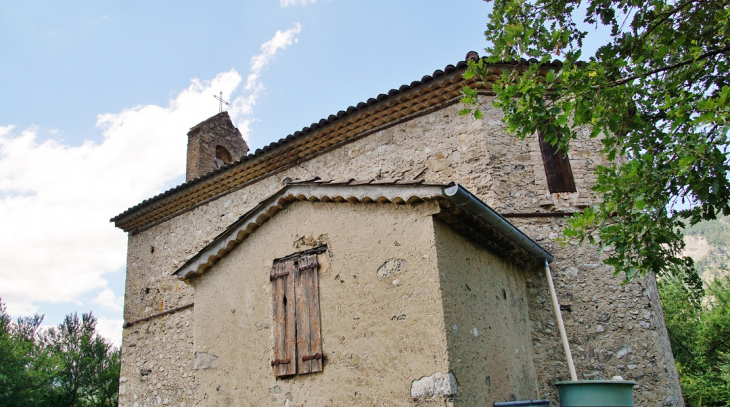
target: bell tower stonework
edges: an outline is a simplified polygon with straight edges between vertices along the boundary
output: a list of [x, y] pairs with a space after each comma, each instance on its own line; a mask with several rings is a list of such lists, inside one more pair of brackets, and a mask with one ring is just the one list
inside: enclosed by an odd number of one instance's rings
[[186, 181], [197, 178], [226, 164], [236, 161], [247, 154], [249, 149], [240, 132], [233, 124], [228, 113], [225, 111], [211, 117], [191, 128], [188, 134]]

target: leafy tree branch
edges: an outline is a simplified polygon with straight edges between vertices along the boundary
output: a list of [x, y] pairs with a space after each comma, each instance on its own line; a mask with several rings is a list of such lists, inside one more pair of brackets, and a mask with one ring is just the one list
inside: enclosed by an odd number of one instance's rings
[[120, 364], [120, 351], [96, 333], [96, 318], [91, 314], [85, 314], [80, 318], [75, 314], [68, 315], [61, 324], [44, 331], [39, 328], [44, 316], [24, 317], [12, 322], [0, 298], [0, 406], [24, 406], [111, 407], [117, 405]]
[[[585, 132], [601, 141], [605, 162], [596, 169], [597, 180], [593, 188], [603, 199], [571, 219], [563, 233], [569, 238], [611, 248], [605, 261], [628, 280], [647, 272], [684, 275], [693, 268], [691, 259], [681, 258], [683, 226], [730, 213], [730, 164], [727, 153], [730, 124], [730, 39], [730, 0], [648, 0], [495, 0], [486, 25], [487, 55], [483, 60], [470, 61], [465, 77], [477, 77], [481, 88], [491, 88], [495, 95], [492, 104], [502, 110], [507, 129], [520, 138], [533, 137], [540, 131], [549, 142], [570, 153], [570, 145]], [[595, 54], [584, 57], [581, 50], [592, 26], [610, 30]], [[477, 89], [464, 88], [462, 113], [482, 117]], [[512, 69], [503, 69], [500, 77], [493, 82], [495, 63], [506, 64], [513, 60]], [[562, 59], [562, 67], [547, 64], [555, 57]], [[692, 286], [701, 289], [700, 279], [695, 277]], [[526, 63], [520, 58], [536, 58], [536, 63]]]
[[[723, 48], [704, 53], [695, 58], [686, 60], [672, 65], [655, 69], [647, 72], [642, 76], [645, 77], [650, 76], [659, 73], [667, 71], [676, 69], [689, 64], [720, 54], [730, 52], [730, 46], [728, 46]], [[630, 81], [640, 78], [637, 74], [611, 83], [608, 85], [613, 86], [621, 85]]]

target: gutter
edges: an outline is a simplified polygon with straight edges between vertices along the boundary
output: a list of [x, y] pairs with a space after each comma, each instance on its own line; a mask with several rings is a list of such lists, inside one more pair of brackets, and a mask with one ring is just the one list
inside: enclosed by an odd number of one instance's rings
[[467, 190], [457, 184], [444, 189], [443, 193], [446, 198], [466, 212], [478, 218], [511, 240], [536, 258], [552, 263], [554, 259], [552, 255], [530, 238], [510, 223], [503, 217]]

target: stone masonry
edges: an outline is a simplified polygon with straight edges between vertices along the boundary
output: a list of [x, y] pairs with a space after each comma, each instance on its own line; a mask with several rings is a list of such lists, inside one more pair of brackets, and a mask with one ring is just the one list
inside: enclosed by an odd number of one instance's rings
[[188, 133], [186, 181], [197, 178], [225, 164], [229, 164], [246, 155], [249, 149], [240, 132], [232, 123], [227, 111], [222, 112], [192, 127]]
[[[123, 336], [120, 399], [121, 406], [195, 405], [198, 397], [194, 366], [192, 307], [173, 312], [194, 303], [194, 289], [175, 279], [171, 274], [235, 220], [282, 186], [282, 178], [307, 179], [318, 176], [324, 179], [365, 179], [398, 178], [460, 183], [501, 214], [577, 211], [595, 203], [598, 198], [590, 189], [595, 180], [594, 169], [603, 159], [598, 155], [600, 140], [583, 137], [572, 144], [569, 156], [577, 190], [570, 194], [549, 194], [537, 138], [520, 141], [505, 133], [500, 111], [492, 107], [488, 96], [482, 106], [485, 118], [479, 121], [459, 115], [458, 99], [438, 109], [406, 119], [274, 173], [129, 236], [124, 318], [127, 323]], [[553, 273], [580, 379], [608, 379], [617, 375], [637, 382], [634, 392], [636, 406], [683, 406], [683, 402], [654, 279], [650, 275], [623, 286], [621, 276], [613, 276], [613, 270], [602, 264], [602, 256], [595, 247], [559, 243], [564, 217], [535, 217], [509, 219], [519, 228], [554, 255]], [[553, 382], [569, 378], [544, 276], [537, 272], [527, 278], [533, 358], [538, 377], [539, 397], [558, 400]], [[191, 131], [190, 141], [204, 134], [196, 125]], [[164, 310], [171, 313], [149, 320], [141, 320]], [[188, 179], [197, 162], [188, 158]], [[290, 406], [302, 405], [303, 400], [292, 400]]]

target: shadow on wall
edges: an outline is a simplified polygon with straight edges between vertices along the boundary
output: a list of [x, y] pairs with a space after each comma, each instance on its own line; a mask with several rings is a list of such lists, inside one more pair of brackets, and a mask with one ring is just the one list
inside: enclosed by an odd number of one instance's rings
[[495, 402], [514, 400], [527, 400], [537, 398], [537, 380], [533, 362], [530, 336], [526, 284], [526, 275], [534, 271], [523, 269], [469, 241], [438, 220], [435, 225], [437, 251], [445, 322], [449, 365], [458, 385], [458, 399], [467, 405], [491, 405]]

